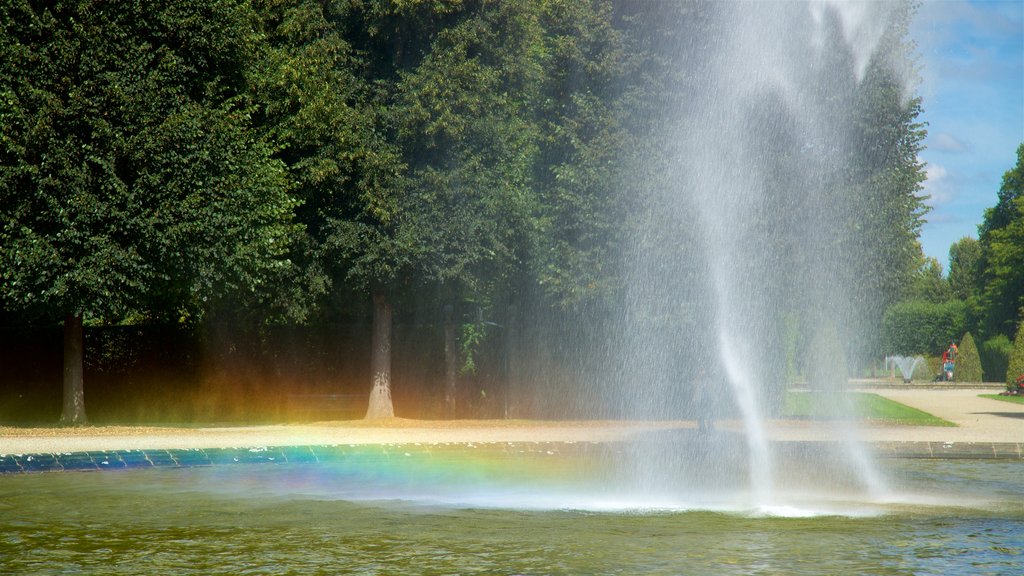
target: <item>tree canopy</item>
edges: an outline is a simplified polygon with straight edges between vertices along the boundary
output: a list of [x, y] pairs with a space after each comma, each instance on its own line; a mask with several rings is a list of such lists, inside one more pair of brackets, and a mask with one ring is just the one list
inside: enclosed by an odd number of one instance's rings
[[[669, 278], [708, 280], [692, 206], [666, 212], [665, 201], [680, 187], [678, 135], [699, 128], [699, 113], [673, 118], [705, 98], [708, 55], [721, 47], [727, 24], [715, 2], [658, 3], [621, 0], [442, 0], [431, 2], [366, 2], [355, 0], [199, 0], [109, 3], [21, 0], [0, 7], [0, 297], [5, 308], [31, 318], [84, 318], [86, 323], [195, 322], [206, 320], [305, 321], [382, 315], [374, 326], [390, 325], [391, 307], [416, 302], [431, 322], [450, 304], [472, 303], [474, 322], [483, 322], [484, 311], [509, 325], [530, 306], [539, 339], [567, 340], [564, 320], [586, 311], [591, 319], [618, 318], [625, 302], [670, 289], [676, 296], [669, 311], [649, 309], [632, 319], [669, 335], [690, 332], [709, 319], [706, 305], [686, 286], [627, 287], [637, 276], [671, 267]], [[916, 273], [925, 284], [942, 272], [920, 259], [916, 239], [923, 217], [920, 100], [905, 92], [904, 68], [912, 68], [912, 48], [905, 37], [912, 5], [900, 2], [871, 60], [858, 70], [836, 20], [826, 31], [827, 56], [806, 68], [817, 91], [800, 100], [809, 110], [781, 109], [770, 93], [740, 112], [768, 162], [735, 170], [764, 171], [764, 207], [743, 230], [752, 238], [762, 234], [778, 247], [769, 257], [753, 249], [745, 269], [789, 269], [756, 292], [756, 305], [777, 314], [780, 324], [813, 306], [835, 306], [824, 292], [811, 298], [815, 265], [798, 244], [821, 246], [829, 285], [848, 285], [851, 302], [836, 312], [836, 325], [876, 326]], [[984, 302], [1017, 302], [1015, 213], [1013, 179], [981, 238], [982, 258], [994, 271]], [[815, 139], [798, 127], [804, 111], [828, 124]], [[832, 226], [811, 230], [815, 214], [828, 208], [839, 215]], [[800, 206], [792, 197], [794, 187], [818, 192]], [[599, 340], [608, 334], [583, 329], [572, 338]]]
[[1004, 174], [996, 206], [986, 210], [984, 220], [979, 227], [979, 242], [981, 246], [981, 280], [983, 284], [981, 299], [987, 335], [1003, 334], [1009, 337], [1013, 335], [1024, 310], [1024, 143], [1017, 148], [1017, 164]]
[[136, 317], [175, 318], [203, 314], [224, 300], [263, 300], [291, 265], [285, 255], [299, 228], [292, 222], [296, 202], [288, 194], [282, 164], [271, 157], [272, 147], [250, 127], [250, 111], [240, 104], [245, 87], [242, 70], [259, 38], [253, 34], [251, 15], [243, 2], [130, 2], [115, 4], [67, 1], [7, 3], [0, 14], [0, 75], [4, 105], [0, 120], [3, 137], [0, 153], [0, 258], [4, 301], [10, 306], [81, 315], [88, 319], [117, 322]]

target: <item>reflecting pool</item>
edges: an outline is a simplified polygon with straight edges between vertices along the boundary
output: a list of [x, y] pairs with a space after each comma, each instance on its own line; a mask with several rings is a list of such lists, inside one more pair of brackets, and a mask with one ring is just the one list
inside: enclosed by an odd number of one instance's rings
[[329, 462], [0, 475], [0, 574], [1001, 574], [1024, 572], [1024, 464], [1019, 461], [881, 460], [893, 492], [885, 500], [857, 502], [842, 498], [768, 510], [688, 502], [685, 496], [648, 498], [617, 486], [605, 447], [530, 445], [352, 447], [345, 457]]

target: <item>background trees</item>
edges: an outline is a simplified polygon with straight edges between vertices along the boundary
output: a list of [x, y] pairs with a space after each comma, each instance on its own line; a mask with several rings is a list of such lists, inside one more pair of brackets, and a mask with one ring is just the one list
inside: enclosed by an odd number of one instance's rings
[[[694, 240], [693, 213], [663, 211], [679, 149], [666, 114], [683, 109], [704, 85], [708, 55], [723, 37], [714, 3], [660, 3], [601, 0], [382, 2], [298, 0], [220, 0], [212, 2], [9, 3], [0, 9], [0, 292], [7, 317], [38, 323], [68, 318], [70, 351], [81, 324], [248, 322], [259, 327], [278, 322], [373, 324], [373, 415], [390, 415], [391, 323], [439, 326], [450, 306], [450, 327], [462, 324], [463, 342], [447, 348], [491, 358], [509, 381], [528, 377], [512, 358], [532, 357], [535, 371], [570, 388], [590, 374], [607, 375], [616, 339], [610, 328], [619, 320], [643, 323], [666, 338], [701, 339], [706, 307], [686, 286], [641, 287], [633, 260], [678, 268], [697, 283], [707, 272]], [[840, 317], [875, 326], [919, 268], [923, 285], [942, 276], [935, 267], [920, 266], [915, 240], [922, 218], [919, 101], [905, 96], [890, 62], [912, 60], [905, 38], [907, 13], [899, 13], [862, 82], [856, 82], [846, 54], [811, 71], [843, 85], [842, 97], [856, 102], [854, 117], [829, 116], [849, 141], [815, 149], [826, 175], [805, 182], [793, 174], [810, 159], [804, 141], [788, 132], [770, 141], [774, 162], [766, 196], [785, 205], [789, 188], [812, 185], [822, 190], [821, 206], [844, 206], [843, 231], [822, 231], [821, 239], [842, 243], [855, 258], [835, 263], [835, 274], [853, 287], [854, 300]], [[757, 223], [757, 229], [799, 230], [815, 207], [786, 205]], [[785, 303], [782, 322], [792, 320], [806, 302], [784, 301], [801, 286], [766, 286], [765, 307]], [[664, 293], [651, 317], [622, 318], [625, 302]], [[993, 263], [1013, 257], [1000, 243], [1008, 228], [994, 225], [984, 241]], [[823, 82], [813, 106], [830, 111], [831, 83]], [[781, 258], [777, 265], [797, 270], [806, 263]], [[447, 406], [460, 394], [449, 376]], [[966, 248], [956, 271], [972, 270]], [[81, 421], [85, 412], [71, 406], [68, 421]], [[754, 106], [750, 122], [770, 126]], [[784, 247], [803, 235], [772, 238]]]
[[984, 221], [979, 227], [981, 282], [980, 299], [986, 336], [1001, 334], [1011, 337], [1015, 332], [1015, 327], [1024, 315], [1024, 144], [1017, 148], [1017, 164], [1005, 173], [999, 193], [999, 200], [995, 207], [986, 210]]
[[286, 253], [299, 229], [292, 221], [296, 202], [288, 195], [281, 165], [271, 157], [271, 147], [250, 128], [250, 112], [239, 99], [245, 89], [242, 72], [255, 43], [249, 6], [241, 2], [130, 2], [114, 4], [70, 1], [7, 3], [0, 13], [0, 74], [4, 113], [0, 114], [0, 269], [3, 299], [8, 307], [36, 312], [45, 317], [65, 317], [65, 401], [62, 422], [79, 424], [85, 421], [81, 376], [81, 323], [194, 318], [222, 306], [265, 302], [291, 266]]
[[1006, 373], [1012, 347], [1011, 340], [1019, 329], [1024, 310], [1024, 205], [1021, 200], [1024, 180], [1024, 145], [1018, 148], [1018, 162], [1004, 176], [997, 205], [987, 210], [979, 230], [979, 239], [964, 237], [950, 247], [950, 268], [948, 277], [943, 276], [940, 264], [932, 259], [919, 258], [920, 264], [902, 297], [902, 301], [890, 306], [886, 313], [882, 329], [887, 347], [892, 353], [937, 354], [966, 330], [979, 335], [978, 351], [986, 380], [1001, 381]]

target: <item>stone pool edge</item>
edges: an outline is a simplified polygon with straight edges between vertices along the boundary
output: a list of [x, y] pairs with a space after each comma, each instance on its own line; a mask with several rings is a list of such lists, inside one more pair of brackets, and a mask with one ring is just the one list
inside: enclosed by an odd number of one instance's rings
[[[231, 448], [143, 449], [21, 454], [0, 454], [0, 475], [49, 472], [119, 470], [159, 467], [168, 468], [182, 468], [239, 464], [311, 464], [337, 461], [356, 452], [376, 447], [384, 452], [437, 447], [514, 446], [522, 445], [573, 446], [577, 442], [478, 442], [474, 443], [435, 443], [279, 446], [258, 446]], [[987, 442], [885, 441], [868, 443], [877, 457], [904, 459], [957, 459], [1024, 460], [1024, 443]], [[776, 442], [790, 449], [806, 443], [794, 441]], [[609, 443], [596, 442], [591, 444], [597, 445]], [[820, 442], [811, 443], [820, 447]]]

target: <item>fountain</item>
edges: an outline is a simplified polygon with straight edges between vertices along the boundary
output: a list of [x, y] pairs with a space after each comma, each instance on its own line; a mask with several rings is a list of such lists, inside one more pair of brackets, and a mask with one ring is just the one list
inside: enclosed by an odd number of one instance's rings
[[[638, 419], [698, 419], [702, 426], [639, 434], [632, 442], [332, 445], [5, 455], [0, 445], [0, 470], [25, 472], [0, 476], [0, 574], [67, 573], [439, 573], [574, 574], [618, 573], [785, 574], [1019, 574], [1024, 494], [1019, 445], [989, 451], [988, 462], [968, 461], [959, 445], [939, 444], [956, 458], [931, 460], [918, 456], [876, 463], [864, 448], [852, 419], [822, 425], [834, 442], [775, 442], [772, 427], [795, 367], [800, 365], [812, 390], [843, 405], [848, 359], [861, 340], [847, 274], [850, 253], [841, 226], [859, 206], [840, 203], [831, 186], [845, 142], [850, 88], [861, 80], [891, 3], [840, 4], [818, 0], [807, 3], [774, 2], [708, 3], [714, 13], [678, 52], [700, 60], [701, 81], [679, 79], [680, 105], [669, 128], [669, 165], [647, 167], [660, 178], [647, 184], [649, 216], [633, 239], [629, 288], [613, 348], [617, 368], [599, 390], [605, 414]], [[922, 358], [891, 358], [907, 378]]]
[[921, 356], [895, 356], [886, 356], [885, 361], [888, 370], [898, 368], [902, 377], [904, 383], [911, 383], [915, 370], [922, 363], [926, 360]]
[[[857, 257], [855, 244], [845, 232], [858, 217], [856, 201], [843, 197], [841, 175], [853, 145], [849, 125], [858, 86], [886, 26], [891, 6], [885, 3], [823, 3], [718, 3], [707, 26], [684, 46], [670, 47], [674, 56], [705, 71], [699, 82], [681, 79], [676, 117], [667, 123], [668, 165], [639, 167], [645, 174], [661, 174], [645, 187], [652, 210], [636, 235], [629, 261], [634, 262], [622, 330], [626, 335], [620, 364], [622, 393], [615, 399], [622, 413], [631, 417], [695, 417], [695, 408], [738, 423], [740, 442], [720, 434], [653, 439], [638, 448], [627, 465], [639, 490], [744, 505], [754, 509], [784, 505], [808, 487], [797, 479], [821, 463], [783, 461], [771, 442], [767, 422], [777, 413], [786, 391], [787, 363], [802, 359], [787, 358], [787, 326], [796, 326], [806, 342], [829, 324], [840, 349], [863, 341], [849, 271]], [[885, 493], [885, 486], [848, 420], [825, 432], [836, 439], [829, 477], [855, 492], [873, 498]], [[826, 385], [829, 394], [841, 397], [846, 380]], [[702, 399], [702, 407], [691, 401], [691, 389]], [[823, 359], [803, 358], [806, 365]]]

